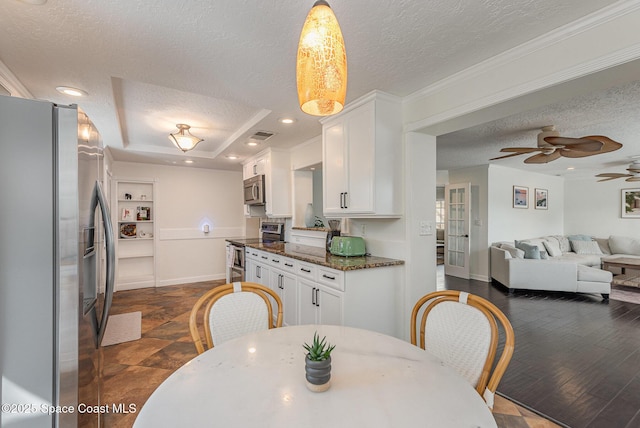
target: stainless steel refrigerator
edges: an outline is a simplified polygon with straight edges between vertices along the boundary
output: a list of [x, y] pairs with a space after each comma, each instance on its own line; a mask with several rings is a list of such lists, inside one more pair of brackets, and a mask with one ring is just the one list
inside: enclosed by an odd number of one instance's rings
[[1, 427], [72, 427], [100, 426], [100, 413], [82, 411], [83, 407], [100, 405], [102, 352], [99, 346], [105, 329], [113, 290], [114, 271], [113, 234], [108, 207], [102, 189], [103, 150], [99, 135], [88, 118], [74, 106], [60, 106], [47, 102], [0, 96], [0, 370], [2, 382], [0, 393], [1, 408], [0, 423]]

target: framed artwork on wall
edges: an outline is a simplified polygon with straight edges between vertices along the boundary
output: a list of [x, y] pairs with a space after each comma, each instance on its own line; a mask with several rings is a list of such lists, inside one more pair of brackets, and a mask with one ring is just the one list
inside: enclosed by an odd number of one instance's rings
[[548, 190], [546, 189], [542, 189], [536, 188], [535, 191], [535, 209], [541, 209], [545, 210], [548, 209]]
[[513, 185], [513, 208], [528, 208], [528, 187], [517, 186]]
[[626, 218], [640, 218], [640, 188], [635, 188], [633, 189], [622, 189], [621, 202], [621, 217]]

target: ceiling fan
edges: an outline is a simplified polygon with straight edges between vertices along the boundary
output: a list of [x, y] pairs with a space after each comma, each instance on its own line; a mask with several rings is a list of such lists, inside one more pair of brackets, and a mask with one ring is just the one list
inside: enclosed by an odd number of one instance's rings
[[640, 160], [636, 160], [631, 163], [627, 169], [629, 172], [628, 174], [620, 173], [603, 173], [595, 175], [600, 178], [599, 182], [603, 181], [607, 181], [619, 178], [626, 178], [626, 182], [633, 182], [640, 181]]
[[533, 164], [548, 163], [561, 157], [576, 158], [585, 157], [614, 151], [621, 148], [622, 144], [612, 140], [607, 137], [595, 135], [578, 138], [562, 137], [555, 129], [555, 125], [542, 127], [542, 132], [537, 135], [537, 147], [514, 147], [504, 148], [499, 151], [511, 154], [490, 159], [495, 160], [531, 153], [540, 152], [525, 159], [524, 163]]

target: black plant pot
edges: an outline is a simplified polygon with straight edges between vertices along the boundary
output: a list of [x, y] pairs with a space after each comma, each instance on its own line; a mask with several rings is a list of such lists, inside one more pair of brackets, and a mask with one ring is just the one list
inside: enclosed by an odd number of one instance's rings
[[313, 361], [309, 359], [308, 354], [305, 358], [305, 370], [308, 390], [309, 389], [314, 392], [323, 392], [330, 388], [331, 368], [331, 357], [322, 361]]

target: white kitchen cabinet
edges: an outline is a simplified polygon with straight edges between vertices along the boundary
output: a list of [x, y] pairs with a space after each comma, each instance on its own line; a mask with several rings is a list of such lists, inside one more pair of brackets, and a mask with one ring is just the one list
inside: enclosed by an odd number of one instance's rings
[[343, 304], [342, 292], [336, 291], [306, 279], [298, 278], [299, 308], [299, 324], [316, 324], [343, 325]]
[[116, 226], [114, 232], [117, 238], [115, 242], [116, 262], [115, 266], [116, 274], [115, 291], [152, 287], [156, 287], [156, 217], [157, 213], [155, 197], [157, 194], [154, 180], [135, 180], [115, 179], [115, 192], [112, 204], [112, 223]]
[[323, 192], [324, 214], [328, 217], [339, 217], [346, 216], [359, 218], [374, 217], [400, 217], [402, 212], [401, 184], [402, 180], [402, 129], [401, 108], [400, 99], [375, 91], [350, 105], [342, 113], [323, 120]]
[[283, 326], [298, 325], [298, 289], [296, 276], [294, 274], [272, 267], [270, 273], [271, 287], [281, 299], [283, 306]]
[[[288, 151], [269, 148], [247, 160], [243, 165], [243, 178], [245, 179], [257, 175], [264, 174], [265, 178], [265, 196], [264, 215], [273, 218], [292, 217], [291, 194], [291, 175], [290, 156]], [[249, 216], [254, 215], [245, 205], [245, 215]]]
[[266, 174], [266, 167], [267, 161], [264, 156], [256, 156], [247, 161], [243, 166], [243, 179], [247, 179], [257, 175], [261, 175]]
[[283, 302], [283, 325], [316, 324], [342, 325], [372, 330], [400, 337], [400, 333], [397, 329], [398, 321], [395, 314], [401, 313], [396, 306], [396, 297], [398, 278], [403, 274], [401, 265], [351, 270], [345, 271], [267, 251], [246, 247], [246, 281], [255, 282], [265, 285], [276, 292]]

